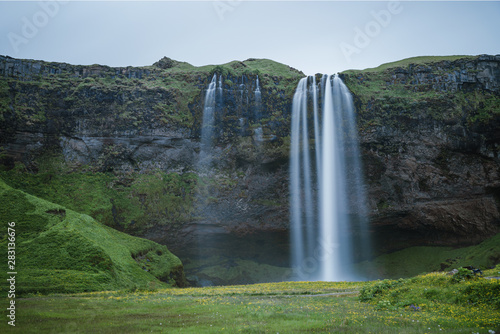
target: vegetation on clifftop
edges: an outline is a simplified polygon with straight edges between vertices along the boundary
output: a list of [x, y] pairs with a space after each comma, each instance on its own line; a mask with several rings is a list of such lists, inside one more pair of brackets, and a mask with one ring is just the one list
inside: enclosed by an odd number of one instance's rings
[[372, 127], [383, 126], [393, 126], [404, 131], [415, 125], [413, 121], [425, 118], [452, 123], [461, 122], [465, 119], [464, 126], [469, 127], [486, 124], [493, 119], [500, 116], [500, 93], [492, 91], [478, 89], [476, 79], [470, 80], [477, 73], [472, 64], [478, 60], [480, 56], [445, 56], [443, 57], [417, 57], [380, 65], [379, 67], [362, 70], [348, 70], [341, 74], [346, 84], [354, 95], [360, 121], [360, 131], [366, 131]]
[[393, 68], [420, 65], [428, 65], [432, 63], [438, 63], [446, 61], [467, 60], [473, 60], [478, 58], [478, 56], [454, 55], [452, 56], [420, 56], [407, 58], [392, 62], [382, 64], [374, 68], [369, 68], [361, 70], [348, 70], [343, 73], [370, 72], [377, 72], [382, 71]]

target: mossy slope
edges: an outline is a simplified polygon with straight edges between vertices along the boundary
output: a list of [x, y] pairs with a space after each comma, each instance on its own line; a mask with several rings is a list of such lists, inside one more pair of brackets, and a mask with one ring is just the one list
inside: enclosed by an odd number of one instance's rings
[[[87, 215], [81, 214], [9, 187], [0, 178], [0, 196], [2, 203], [0, 214], [4, 222], [15, 222], [16, 240], [16, 268], [17, 273], [16, 294], [23, 295], [30, 293], [52, 293], [147, 288], [181, 285], [185, 282], [181, 261], [170, 253], [166, 247], [144, 239], [133, 237], [104, 226]], [[0, 243], [6, 253], [7, 244], [7, 226], [4, 227]]]
[[166, 173], [158, 170], [147, 173], [133, 173], [122, 175], [117, 175], [109, 172], [103, 173], [88, 172], [85, 168], [69, 171], [57, 157], [40, 162], [37, 160], [38, 173], [30, 173], [20, 164], [8, 171], [0, 171], [0, 176], [10, 186], [45, 200], [62, 205], [66, 208], [88, 215], [103, 224], [133, 235], [139, 234], [152, 225], [159, 226], [177, 226], [188, 220], [193, 211], [193, 199], [197, 177], [192, 173]]

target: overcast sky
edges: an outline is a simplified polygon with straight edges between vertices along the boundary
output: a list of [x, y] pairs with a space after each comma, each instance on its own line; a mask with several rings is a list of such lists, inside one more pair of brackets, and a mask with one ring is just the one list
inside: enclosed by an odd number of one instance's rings
[[0, 1], [0, 54], [13, 57], [82, 64], [102, 64], [112, 66], [135, 66], [150, 65], [164, 56], [196, 65], [221, 64], [234, 60], [244, 60], [250, 58], [266, 58], [281, 62], [301, 70], [306, 74], [339, 72], [351, 68], [362, 69], [413, 56], [430, 55], [455, 55], [500, 54], [500, 1], [479, 2], [452, 1], [440, 2], [425, 2], [295, 1], [261, 1], [215, 0], [202, 2], [186, 1], [121, 2], [117, 1], [99, 2], [18, 1], [12, 2]]

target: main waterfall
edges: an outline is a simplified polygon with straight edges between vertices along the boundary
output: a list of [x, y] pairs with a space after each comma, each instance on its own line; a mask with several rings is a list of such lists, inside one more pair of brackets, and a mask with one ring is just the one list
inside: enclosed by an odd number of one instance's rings
[[354, 260], [366, 258], [368, 247], [366, 212], [366, 205], [356, 129], [355, 116], [351, 94], [338, 76], [324, 76], [318, 86], [315, 76], [300, 79], [293, 101], [290, 166], [291, 259], [295, 278], [300, 279], [333, 281], [358, 279], [352, 267]]

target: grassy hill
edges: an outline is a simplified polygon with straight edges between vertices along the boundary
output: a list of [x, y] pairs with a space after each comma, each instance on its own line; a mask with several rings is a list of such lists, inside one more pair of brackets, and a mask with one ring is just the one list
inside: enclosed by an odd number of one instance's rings
[[[4, 225], [0, 239], [0, 246], [3, 253], [7, 254], [7, 223], [14, 222], [16, 238], [15, 242], [16, 260], [15, 270], [18, 274], [16, 280], [16, 295], [24, 295], [31, 293], [50, 293], [129, 289], [145, 289], [174, 286], [181, 286], [185, 283], [182, 262], [165, 247], [148, 240], [133, 237], [102, 225], [89, 216], [75, 212], [64, 207], [30, 195], [12, 188], [0, 179], [0, 197], [1, 201], [0, 216]], [[7, 264], [4, 260], [5, 272], [14, 270], [7, 270]]]

